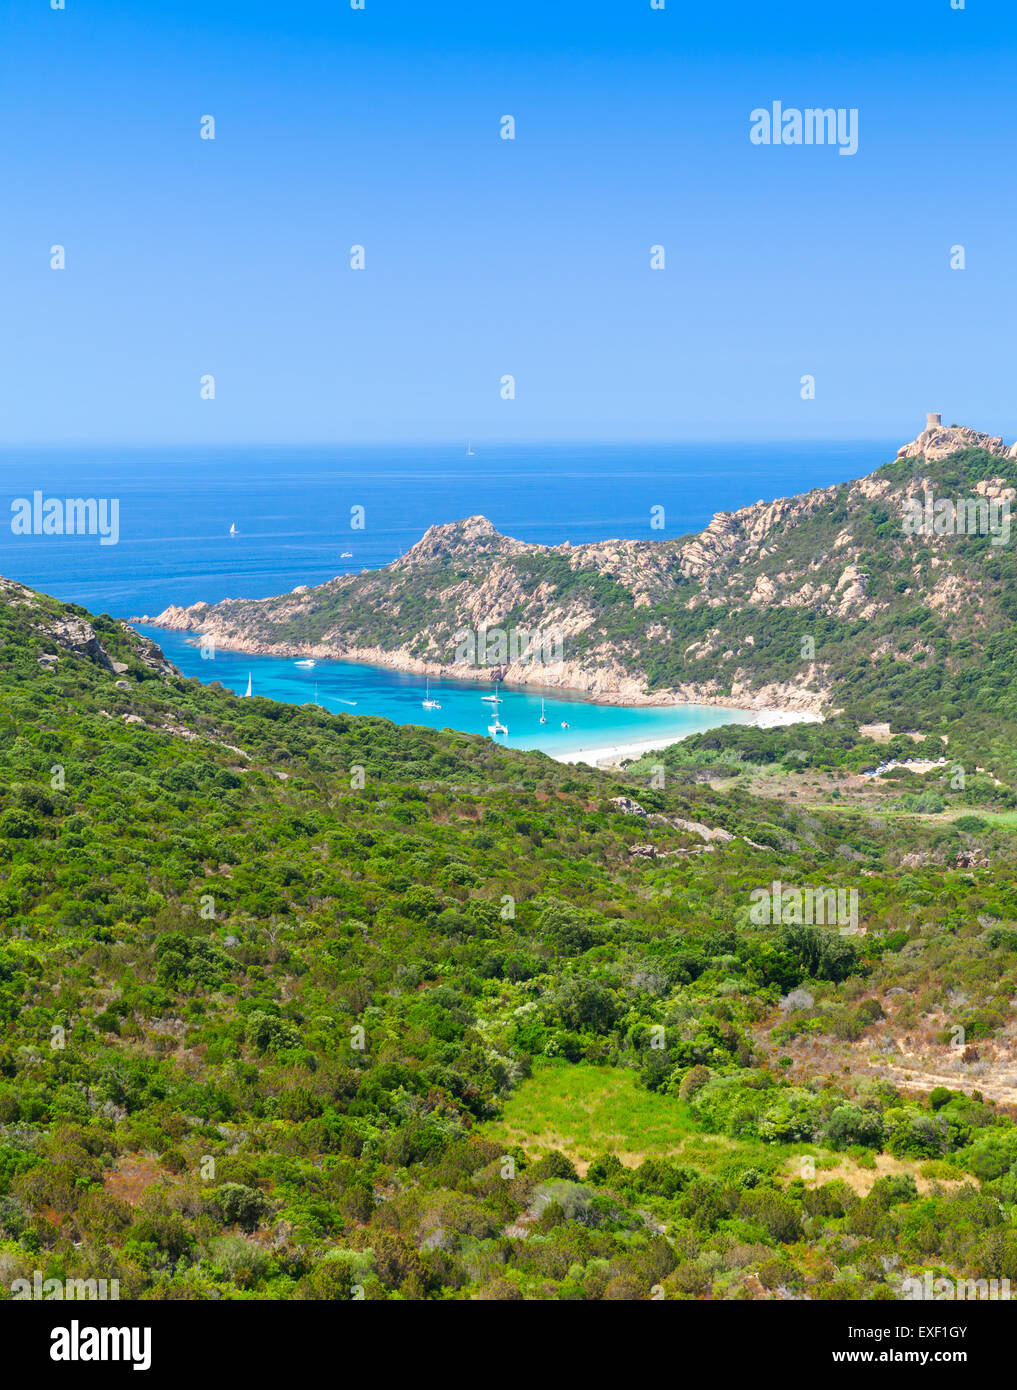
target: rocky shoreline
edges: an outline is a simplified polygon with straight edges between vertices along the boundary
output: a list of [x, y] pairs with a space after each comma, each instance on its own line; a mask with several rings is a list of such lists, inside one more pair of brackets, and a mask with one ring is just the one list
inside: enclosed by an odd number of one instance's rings
[[404, 650], [392, 651], [376, 647], [336, 649], [325, 644], [268, 643], [258, 639], [246, 639], [218, 631], [215, 621], [200, 624], [190, 609], [171, 607], [154, 619], [145, 615], [129, 621], [176, 631], [200, 632], [213, 638], [218, 649], [279, 658], [329, 660], [371, 665], [437, 679], [467, 680], [575, 694], [594, 704], [659, 707], [687, 705], [705, 705], [746, 710], [773, 718], [780, 715], [822, 717], [830, 712], [828, 691], [808, 689], [794, 683], [773, 683], [751, 690], [741, 683], [748, 674], [741, 672], [729, 692], [722, 690], [717, 682], [685, 685], [647, 692], [641, 679], [626, 674], [618, 664], [589, 668], [578, 662], [563, 662], [550, 665], [521, 664], [480, 667], [422, 659]]
[[[923, 552], [902, 519], [918, 492], [927, 492], [938, 460], [975, 449], [985, 454], [969, 484], [977, 497], [1013, 499], [1012, 475], [994, 460], [1017, 457], [999, 438], [960, 426], [944, 427], [933, 413], [921, 435], [898, 451], [897, 461], [850, 482], [718, 513], [698, 535], [650, 541], [616, 540], [546, 546], [505, 537], [482, 515], [431, 526], [405, 555], [385, 566], [269, 597], [169, 607], [147, 622], [172, 630], [204, 634], [224, 650], [294, 659], [306, 658], [361, 663], [423, 676], [565, 693], [599, 704], [663, 707], [693, 704], [818, 718], [831, 714], [844, 680], [870, 663], [925, 660], [928, 644], [903, 621], [917, 603], [949, 628], [951, 640], [970, 637], [969, 599], [976, 581], [962, 549], [939, 546], [924, 569]], [[902, 524], [880, 543], [881, 566], [869, 573], [870, 526], [900, 514]], [[878, 685], [868, 680], [861, 716], [872, 720], [886, 717]], [[883, 560], [908, 564], [905, 586], [885, 582]], [[816, 644], [813, 634], [832, 625], [840, 638]], [[786, 660], [773, 660], [774, 633]], [[539, 657], [525, 659], [535, 635]]]

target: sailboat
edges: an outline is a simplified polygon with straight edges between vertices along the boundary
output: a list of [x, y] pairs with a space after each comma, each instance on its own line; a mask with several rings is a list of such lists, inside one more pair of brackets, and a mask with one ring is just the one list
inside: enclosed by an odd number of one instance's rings
[[498, 713], [498, 707], [502, 701], [496, 690], [493, 694], [487, 695], [481, 697], [483, 701], [490, 703], [493, 707], [492, 713], [493, 717], [493, 723], [488, 726], [488, 732], [495, 736], [501, 733], [508, 734], [508, 729], [500, 720]]
[[235, 537], [238, 533], [235, 523], [231, 523], [230, 529], [228, 534], [232, 537]]
[[438, 710], [442, 707], [439, 702], [431, 698], [429, 694], [429, 678], [426, 679], [425, 699], [422, 703], [422, 707], [427, 710]]
[[540, 724], [544, 724], [547, 722], [546, 717], [544, 710], [544, 700], [542, 696], [541, 705], [541, 712], [539, 722]]
[[488, 727], [488, 732], [495, 737], [499, 734], [508, 734], [508, 728], [501, 721], [498, 712], [498, 706], [501, 702], [500, 697], [495, 693], [492, 697], [483, 697], [489, 699], [493, 706], [493, 722]]
[[247, 687], [243, 697], [252, 697], [252, 675], [249, 671], [249, 675]]
[[471, 457], [475, 456], [471, 446], [471, 441], [468, 440], [467, 449], [467, 456]]

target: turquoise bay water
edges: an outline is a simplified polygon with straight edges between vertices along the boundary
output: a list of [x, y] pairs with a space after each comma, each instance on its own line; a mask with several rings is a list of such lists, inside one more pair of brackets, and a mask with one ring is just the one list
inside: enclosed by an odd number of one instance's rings
[[[715, 512], [864, 475], [896, 452], [891, 441], [644, 444], [499, 445], [475, 439], [471, 456], [462, 442], [446, 446], [145, 448], [114, 447], [32, 448], [0, 447], [0, 511], [7, 516], [12, 499], [33, 495], [118, 499], [119, 542], [104, 548], [96, 536], [24, 536], [0, 525], [0, 573], [59, 598], [120, 617], [159, 613], [166, 605], [274, 595], [389, 563], [432, 526], [482, 512], [503, 532], [527, 541], [553, 545], [621, 538], [660, 540], [699, 531]], [[421, 681], [397, 672], [331, 661], [305, 671], [287, 661], [219, 653], [215, 663], [204, 662], [182, 633], [152, 633], [183, 672], [242, 691], [251, 671], [256, 693], [297, 703], [317, 698], [328, 709], [486, 733], [491, 709], [474, 683], [444, 682], [436, 692], [442, 710], [423, 711]], [[503, 691], [508, 745], [560, 754], [625, 742], [662, 739], [750, 717], [739, 712], [700, 707], [628, 708], [592, 704], [558, 693], [546, 696], [548, 724], [539, 725], [539, 692]], [[351, 529], [353, 507], [364, 508], [365, 529]], [[651, 512], [666, 523], [662, 531], [651, 528]]]
[[749, 722], [750, 712], [705, 706], [633, 707], [594, 704], [559, 692], [543, 692], [546, 725], [540, 725], [541, 692], [517, 687], [497, 686], [502, 703], [497, 708], [481, 698], [494, 693], [495, 687], [470, 681], [431, 681], [430, 695], [441, 703], [440, 710], [424, 711], [425, 678], [401, 672], [357, 663], [319, 660], [313, 668], [296, 667], [293, 659], [251, 655], [217, 650], [213, 659], [203, 659], [192, 634], [139, 626], [184, 674], [208, 682], [217, 681], [240, 696], [246, 689], [250, 675], [253, 694], [295, 704], [315, 702], [333, 713], [380, 716], [401, 724], [414, 724], [486, 735], [496, 709], [509, 734], [496, 736], [503, 746], [561, 755], [630, 742], [659, 739], [663, 742], [730, 722]]

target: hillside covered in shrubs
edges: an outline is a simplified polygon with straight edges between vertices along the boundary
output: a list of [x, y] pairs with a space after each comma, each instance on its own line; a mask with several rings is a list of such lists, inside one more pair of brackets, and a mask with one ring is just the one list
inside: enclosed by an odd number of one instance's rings
[[[683, 746], [667, 776], [576, 769], [475, 738], [235, 696], [182, 678], [132, 629], [5, 582], [0, 600], [0, 1298], [22, 1277], [118, 1279], [122, 1297], [316, 1299], [897, 1298], [909, 1273], [931, 1269], [966, 1278], [1017, 1278], [1017, 1139], [1005, 1065], [1017, 992], [1017, 896], [1012, 873], [1014, 833], [997, 801], [962, 823], [942, 816], [764, 796], [741, 780], [680, 775], [690, 754], [733, 751], [795, 783], [793, 749], [832, 775], [873, 752], [832, 731], [730, 732]], [[753, 917], [753, 894], [773, 883], [857, 893], [859, 931], [783, 916], [766, 926]], [[907, 1059], [922, 1041], [949, 1050], [949, 1085], [914, 1086]], [[584, 1139], [583, 1118], [601, 1105], [607, 1118]]]

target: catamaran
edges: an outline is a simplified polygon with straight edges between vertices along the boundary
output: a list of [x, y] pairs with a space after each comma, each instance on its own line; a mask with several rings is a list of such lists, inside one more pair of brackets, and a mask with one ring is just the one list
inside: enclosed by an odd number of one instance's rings
[[496, 714], [494, 718], [494, 723], [488, 726], [488, 732], [495, 737], [499, 734], [508, 734], [509, 730], [500, 720]]
[[425, 699], [422, 703], [422, 707], [427, 710], [440, 710], [442, 705], [436, 700], [431, 698], [429, 694], [429, 678], [426, 679]]

